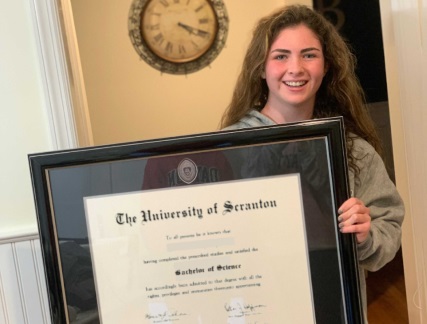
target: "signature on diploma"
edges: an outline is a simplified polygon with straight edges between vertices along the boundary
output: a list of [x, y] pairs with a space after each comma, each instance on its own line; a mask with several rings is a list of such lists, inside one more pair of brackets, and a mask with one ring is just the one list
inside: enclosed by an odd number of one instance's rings
[[230, 303], [226, 303], [224, 306], [225, 310], [228, 314], [228, 318], [235, 317], [242, 317], [262, 314], [262, 310], [260, 309], [267, 307], [267, 306], [260, 304], [255, 304], [236, 302], [232, 302]]
[[189, 315], [187, 314], [182, 312], [176, 311], [161, 311], [163, 312], [153, 313], [147, 313], [144, 318], [148, 319], [153, 320], [154, 323], [161, 323], [175, 321], [179, 321], [182, 317], [187, 316]]

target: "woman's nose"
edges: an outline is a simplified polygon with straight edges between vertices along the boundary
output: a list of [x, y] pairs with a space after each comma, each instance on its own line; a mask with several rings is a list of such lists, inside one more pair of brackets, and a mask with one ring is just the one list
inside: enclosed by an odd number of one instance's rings
[[292, 57], [288, 62], [288, 73], [292, 74], [294, 75], [302, 72], [303, 70], [303, 65], [301, 59], [297, 57]]

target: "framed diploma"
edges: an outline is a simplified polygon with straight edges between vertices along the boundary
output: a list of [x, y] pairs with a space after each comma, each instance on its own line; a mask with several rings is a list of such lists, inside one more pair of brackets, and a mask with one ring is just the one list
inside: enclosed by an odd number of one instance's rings
[[339, 117], [290, 124], [220, 132], [36, 154], [29, 156], [48, 290], [52, 323], [89, 323], [196, 324], [227, 323], [233, 324], [274, 323], [362, 323], [362, 318], [356, 249], [353, 236], [339, 233], [336, 210], [349, 196], [343, 122]]

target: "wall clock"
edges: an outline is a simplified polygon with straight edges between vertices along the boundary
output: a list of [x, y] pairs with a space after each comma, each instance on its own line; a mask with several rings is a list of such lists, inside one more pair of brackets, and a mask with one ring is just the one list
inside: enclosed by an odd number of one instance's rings
[[134, 0], [130, 9], [128, 24], [130, 39], [138, 55], [148, 64], [161, 72], [173, 74], [187, 74], [195, 72], [209, 65], [219, 54], [224, 47], [227, 38], [229, 21], [225, 5], [222, 0]]

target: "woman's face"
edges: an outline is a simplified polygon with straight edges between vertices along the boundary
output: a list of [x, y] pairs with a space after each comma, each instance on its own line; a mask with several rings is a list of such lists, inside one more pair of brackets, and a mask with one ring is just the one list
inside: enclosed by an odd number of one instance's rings
[[309, 118], [311, 118], [315, 101], [315, 96], [321, 84], [326, 71], [322, 47], [321, 43], [311, 29], [302, 24], [295, 26], [286, 28], [282, 30], [272, 45], [268, 54], [265, 66], [265, 77], [269, 90], [269, 95], [267, 105], [274, 110], [282, 112], [292, 110], [299, 109], [301, 113], [309, 114]]

